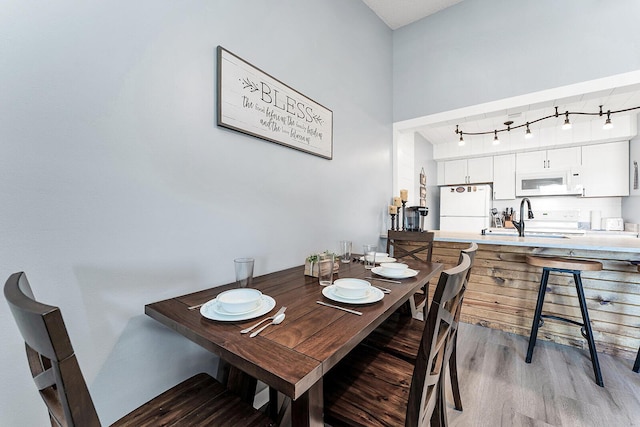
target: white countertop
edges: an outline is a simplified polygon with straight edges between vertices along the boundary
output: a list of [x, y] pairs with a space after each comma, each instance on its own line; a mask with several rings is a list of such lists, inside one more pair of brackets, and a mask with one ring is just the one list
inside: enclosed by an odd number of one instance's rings
[[527, 237], [525, 229], [525, 237], [512, 236], [506, 235], [481, 235], [481, 233], [457, 232], [433, 230], [435, 234], [434, 241], [463, 242], [474, 242], [480, 244], [522, 246], [536, 247], [559, 248], [621, 252], [640, 253], [640, 238], [611, 236], [601, 236], [567, 237], [563, 238], [553, 237]]

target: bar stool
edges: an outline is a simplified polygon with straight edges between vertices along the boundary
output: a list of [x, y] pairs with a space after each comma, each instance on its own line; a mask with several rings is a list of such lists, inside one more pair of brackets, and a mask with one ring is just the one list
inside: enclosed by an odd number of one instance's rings
[[[526, 363], [531, 363], [533, 351], [536, 342], [538, 329], [544, 324], [544, 318], [548, 318], [573, 324], [581, 327], [581, 333], [586, 339], [588, 344], [596, 382], [599, 386], [604, 387], [591, 326], [582, 284], [581, 275], [581, 271], [597, 271], [602, 270], [602, 263], [595, 261], [574, 259], [568, 258], [533, 256], [527, 255], [526, 260], [527, 264], [538, 267], [542, 267], [543, 271], [539, 289], [536, 308], [531, 330], [526, 359]], [[583, 324], [570, 319], [552, 315], [546, 315], [542, 314], [542, 310], [547, 286], [548, 279], [550, 271], [564, 273], [568, 273], [573, 275], [582, 316]]]

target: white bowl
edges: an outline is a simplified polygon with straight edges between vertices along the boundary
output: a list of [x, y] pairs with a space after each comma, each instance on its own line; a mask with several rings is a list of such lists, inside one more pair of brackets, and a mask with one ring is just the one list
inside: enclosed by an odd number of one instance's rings
[[258, 308], [261, 302], [262, 294], [260, 290], [249, 288], [241, 288], [239, 289], [234, 289], [223, 292], [217, 296], [217, 301], [224, 310], [229, 313], [245, 313]]
[[394, 262], [389, 262], [391, 263], [381, 263], [380, 266], [381, 267], [388, 271], [399, 272], [407, 269], [408, 265], [406, 264]]
[[[386, 258], [388, 257], [388, 253], [382, 253], [376, 252], [375, 255], [375, 259], [377, 260], [381, 259]], [[369, 255], [367, 255], [367, 260], [371, 260], [371, 256]]]
[[366, 297], [371, 286], [370, 283], [364, 280], [352, 278], [346, 278], [342, 279], [338, 279], [334, 281], [335, 289], [337, 294], [343, 297], [355, 299], [356, 298], [362, 298]]

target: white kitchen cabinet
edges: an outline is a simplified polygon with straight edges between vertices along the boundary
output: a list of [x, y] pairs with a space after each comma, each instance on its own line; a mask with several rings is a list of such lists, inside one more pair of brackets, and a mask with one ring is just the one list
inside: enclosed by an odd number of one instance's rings
[[493, 161], [493, 200], [511, 200], [515, 199], [515, 178], [516, 158], [516, 154], [508, 154], [506, 155], [494, 156]]
[[488, 183], [493, 181], [493, 157], [489, 157], [473, 158], [469, 159], [453, 160], [444, 162], [444, 185], [449, 185], [475, 183]]
[[520, 153], [516, 153], [516, 168], [518, 172], [532, 172], [551, 169], [569, 169], [578, 167], [582, 164], [581, 153], [581, 147], [569, 147], [567, 148], [562, 148]]
[[581, 176], [584, 190], [583, 195], [586, 197], [604, 197], [629, 196], [629, 141], [620, 141], [611, 143], [582, 146], [582, 171]]

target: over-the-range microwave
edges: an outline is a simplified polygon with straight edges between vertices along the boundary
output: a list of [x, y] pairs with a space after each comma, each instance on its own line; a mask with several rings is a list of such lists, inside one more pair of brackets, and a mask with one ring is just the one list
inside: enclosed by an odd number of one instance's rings
[[550, 170], [524, 173], [516, 173], [516, 196], [520, 197], [535, 196], [568, 195], [583, 195], [583, 186], [579, 170], [557, 169], [559, 170]]

